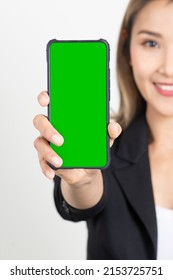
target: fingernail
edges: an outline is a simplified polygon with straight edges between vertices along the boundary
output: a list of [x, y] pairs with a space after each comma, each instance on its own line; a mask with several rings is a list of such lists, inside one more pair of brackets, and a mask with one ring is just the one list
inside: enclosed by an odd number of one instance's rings
[[55, 156], [55, 157], [52, 158], [52, 163], [57, 166], [63, 165], [62, 164], [62, 159]]
[[64, 142], [64, 140], [62, 136], [58, 135], [53, 135], [52, 138], [52, 142], [57, 145], [59, 146], [63, 144]]

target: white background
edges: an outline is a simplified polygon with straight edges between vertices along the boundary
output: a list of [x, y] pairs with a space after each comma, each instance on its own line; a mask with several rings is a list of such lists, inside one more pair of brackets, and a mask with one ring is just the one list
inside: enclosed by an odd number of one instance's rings
[[74, 223], [63, 220], [56, 211], [53, 199], [53, 183], [44, 177], [39, 166], [37, 156], [33, 143], [38, 134], [33, 125], [32, 121], [35, 115], [39, 113], [47, 114], [47, 110], [40, 107], [37, 101], [37, 96], [40, 91], [47, 89], [46, 45], [49, 40], [54, 38], [62, 40], [83, 39], [105, 39], [110, 43], [111, 53], [110, 65], [111, 71], [111, 107], [116, 110], [119, 101], [115, 75], [115, 56], [118, 33], [123, 14], [128, 0], [117, 1], [113, 0], [46, 0], [33, 0], [27, 1], [21, 0], [1, 1], [0, 16], [0, 94], [1, 98], [0, 123], [1, 148], [0, 153], [0, 175], [0, 259], [86, 259], [86, 248], [87, 234], [85, 222]]

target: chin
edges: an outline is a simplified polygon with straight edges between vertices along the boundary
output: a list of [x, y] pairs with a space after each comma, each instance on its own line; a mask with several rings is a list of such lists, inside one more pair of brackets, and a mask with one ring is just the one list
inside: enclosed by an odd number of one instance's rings
[[158, 110], [157, 112], [160, 116], [169, 118], [173, 118], [173, 109], [172, 107], [170, 110], [166, 109], [168, 110], [164, 109], [166, 110], [162, 109], [164, 110]]
[[[164, 117], [173, 118], [173, 106], [170, 102], [170, 104], [160, 104], [160, 106], [156, 106], [158, 107], [151, 105], [153, 104], [147, 104], [147, 110], [149, 115], [153, 117], [156, 116]], [[159, 105], [158, 103], [157, 105]]]

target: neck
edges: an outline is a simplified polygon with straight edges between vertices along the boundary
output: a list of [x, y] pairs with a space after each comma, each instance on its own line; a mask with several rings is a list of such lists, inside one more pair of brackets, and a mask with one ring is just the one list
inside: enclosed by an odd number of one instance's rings
[[146, 116], [147, 122], [151, 131], [153, 138], [152, 146], [153, 145], [157, 148], [166, 152], [173, 152], [173, 116], [167, 116], [159, 114], [159, 113], [149, 106], [147, 106], [146, 111]]

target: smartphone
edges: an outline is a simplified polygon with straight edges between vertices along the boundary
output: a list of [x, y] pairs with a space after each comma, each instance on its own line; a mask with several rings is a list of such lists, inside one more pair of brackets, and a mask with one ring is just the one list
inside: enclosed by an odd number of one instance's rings
[[93, 40], [72, 40], [70, 41], [53, 39], [48, 42], [47, 47], [48, 84], [48, 93], [50, 97], [50, 103], [48, 107], [48, 117], [50, 122], [57, 131], [63, 136], [64, 142], [62, 146], [57, 146], [50, 142], [51, 148], [62, 158], [63, 162], [61, 168], [86, 168], [103, 169], [107, 168], [110, 163], [110, 156], [109, 137], [107, 127], [109, 120], [110, 84], [110, 72], [109, 67], [110, 49], [109, 44], [105, 39]]

